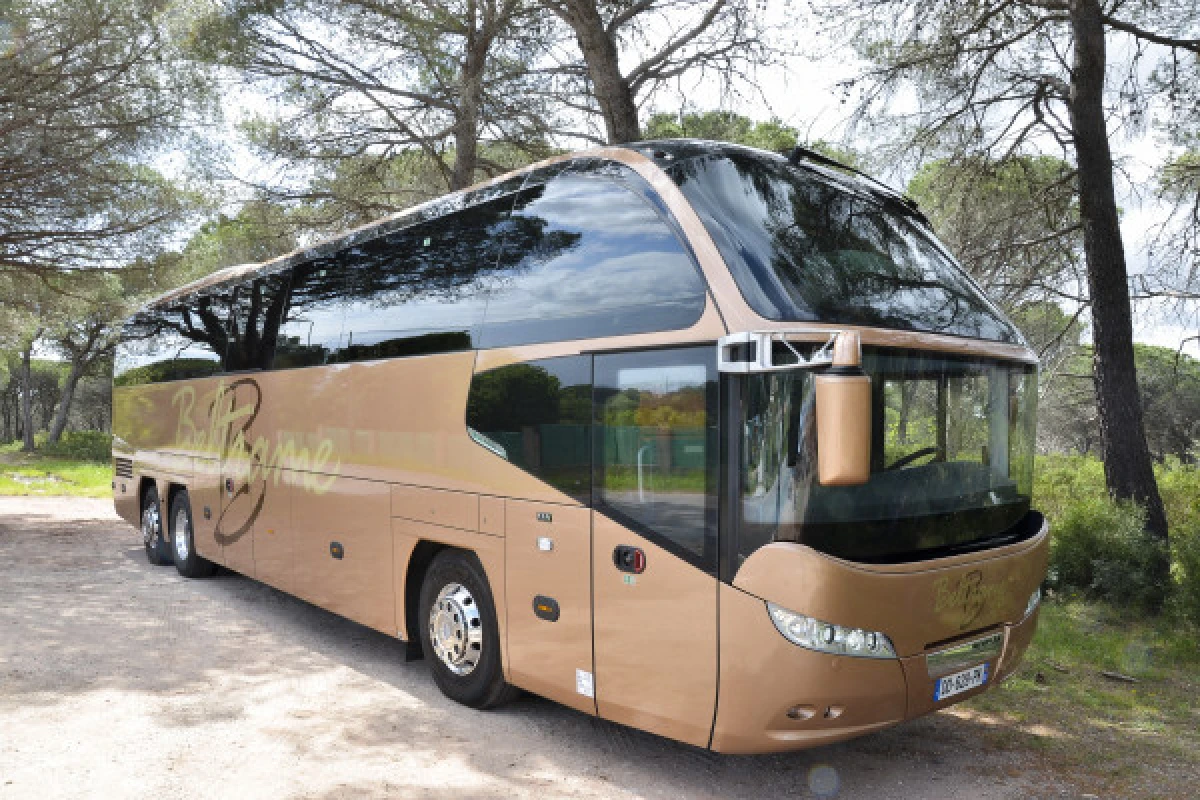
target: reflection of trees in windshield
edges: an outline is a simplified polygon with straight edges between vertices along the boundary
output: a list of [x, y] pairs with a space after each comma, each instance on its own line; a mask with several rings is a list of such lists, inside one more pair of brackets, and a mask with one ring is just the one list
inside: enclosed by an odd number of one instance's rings
[[702, 218], [751, 306], [766, 318], [792, 320], [816, 320], [939, 332], [1015, 342], [1017, 333], [992, 310], [971, 283], [899, 209], [890, 209], [888, 200], [838, 186], [833, 181], [774, 160], [738, 153], [695, 158], [672, 167], [671, 173]]

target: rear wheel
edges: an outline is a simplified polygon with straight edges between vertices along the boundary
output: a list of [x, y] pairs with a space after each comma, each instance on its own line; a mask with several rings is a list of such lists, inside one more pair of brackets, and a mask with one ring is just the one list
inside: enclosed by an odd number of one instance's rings
[[477, 709], [485, 709], [501, 705], [515, 698], [520, 691], [505, 682], [502, 669], [497, 617], [491, 592], [482, 566], [473, 554], [447, 549], [437, 555], [428, 568], [421, 588], [418, 618], [423, 649], [430, 664], [433, 677], [441, 691], [455, 701]]
[[189, 498], [186, 491], [180, 491], [173, 498], [171, 504], [171, 537], [174, 562], [179, 573], [185, 577], [194, 578], [208, 577], [215, 572], [216, 565], [199, 555], [195, 550], [192, 517]]
[[161, 506], [157, 489], [153, 486], [149, 486], [144, 493], [142, 501], [141, 528], [144, 547], [149, 563], [158, 566], [172, 564], [172, 556], [169, 544], [166, 539]]

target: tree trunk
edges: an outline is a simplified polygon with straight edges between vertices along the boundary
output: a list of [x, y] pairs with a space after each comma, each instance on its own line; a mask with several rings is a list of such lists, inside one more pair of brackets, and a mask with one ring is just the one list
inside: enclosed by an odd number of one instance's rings
[[477, 3], [470, 2], [467, 10], [465, 48], [460, 77], [461, 97], [458, 106], [454, 128], [455, 158], [451, 190], [466, 188], [473, 184], [478, 157], [479, 118], [482, 101], [483, 78], [492, 32], [489, 28], [491, 22], [486, 11], [479, 9]]
[[[1168, 525], [1146, 440], [1134, 358], [1128, 278], [1114, 189], [1112, 157], [1107, 137], [1103, 99], [1106, 61], [1104, 25], [1098, 0], [1071, 0], [1069, 8], [1074, 40], [1074, 59], [1071, 82], [1070, 117], [1077, 157], [1080, 205], [1093, 323], [1094, 373], [1106, 482], [1110, 493], [1116, 498], [1133, 500], [1145, 508], [1147, 532], [1165, 541], [1168, 535]], [[1164, 579], [1169, 565], [1163, 563]]]
[[65, 383], [48, 437], [48, 442], [55, 445], [60, 439], [68, 421], [70, 409], [78, 382], [86, 366], [80, 360], [73, 360]]
[[33, 418], [32, 397], [31, 354], [36, 335], [28, 344], [22, 353], [21, 390], [21, 414], [23, 430], [23, 451], [31, 453], [35, 450]]
[[609, 144], [618, 144], [637, 140], [641, 137], [637, 109], [630, 86], [620, 71], [618, 54], [615, 42], [609, 35], [595, 3], [584, 0], [575, 0], [566, 4], [568, 13], [559, 15], [572, 27], [586, 63], [594, 94], [601, 110]]

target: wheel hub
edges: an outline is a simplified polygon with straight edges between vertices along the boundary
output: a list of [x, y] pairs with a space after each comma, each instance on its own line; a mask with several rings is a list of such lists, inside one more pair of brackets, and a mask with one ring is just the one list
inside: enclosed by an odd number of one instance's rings
[[152, 505], [144, 509], [142, 519], [142, 534], [145, 547], [150, 547], [156, 543], [156, 539], [161, 533], [161, 521], [159, 511], [156, 505]]
[[483, 631], [482, 622], [477, 603], [465, 586], [452, 582], [442, 588], [430, 610], [429, 621], [430, 642], [435, 654], [446, 667], [459, 676], [468, 675], [476, 668], [482, 654]]
[[188, 517], [185, 509], [180, 509], [176, 515], [174, 530], [174, 544], [176, 553], [181, 563], [187, 561], [189, 552], [189, 545], [190, 535]]

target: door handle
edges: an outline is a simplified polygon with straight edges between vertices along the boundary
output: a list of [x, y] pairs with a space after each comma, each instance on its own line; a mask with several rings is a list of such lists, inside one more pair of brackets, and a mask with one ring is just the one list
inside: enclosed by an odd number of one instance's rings
[[618, 545], [613, 552], [613, 561], [618, 570], [635, 574], [642, 574], [646, 567], [646, 556], [640, 548], [623, 545]]

